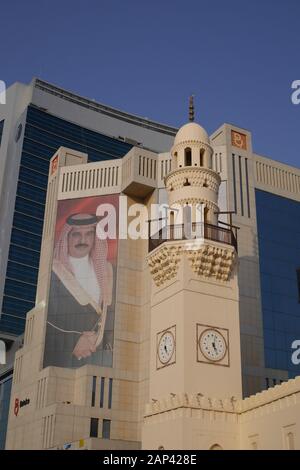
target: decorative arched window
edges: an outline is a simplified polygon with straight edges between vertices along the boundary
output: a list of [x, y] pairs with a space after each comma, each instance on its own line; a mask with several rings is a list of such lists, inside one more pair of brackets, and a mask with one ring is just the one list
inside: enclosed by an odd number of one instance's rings
[[184, 162], [185, 160], [185, 166], [191, 166], [192, 164], [192, 155], [191, 148], [187, 147], [189, 148], [185, 148], [184, 153], [184, 158], [185, 156]]

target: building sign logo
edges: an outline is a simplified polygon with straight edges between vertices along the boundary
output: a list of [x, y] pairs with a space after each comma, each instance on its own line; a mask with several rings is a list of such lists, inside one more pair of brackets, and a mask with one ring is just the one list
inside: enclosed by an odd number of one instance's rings
[[25, 406], [30, 404], [30, 399], [28, 398], [20, 401], [17, 397], [15, 400], [14, 408], [14, 412], [15, 416], [17, 416], [19, 412], [20, 408], [24, 407]]
[[19, 400], [18, 398], [15, 399], [14, 412], [15, 416], [17, 416], [19, 412], [20, 405]]
[[232, 130], [231, 133], [231, 139], [232, 145], [241, 149], [246, 150], [247, 150], [247, 140], [246, 135]]
[[51, 175], [52, 175], [57, 171], [58, 165], [58, 155], [52, 160], [51, 167]]

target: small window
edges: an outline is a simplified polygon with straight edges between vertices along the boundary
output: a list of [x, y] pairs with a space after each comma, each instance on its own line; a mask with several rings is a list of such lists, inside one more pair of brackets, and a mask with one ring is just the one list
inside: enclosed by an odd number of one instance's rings
[[110, 439], [110, 435], [111, 421], [109, 420], [104, 419], [103, 421], [102, 434], [102, 438], [105, 439]]
[[191, 166], [192, 164], [192, 157], [191, 148], [186, 148], [184, 152], [185, 156], [185, 166]]
[[200, 166], [203, 167], [204, 165], [204, 154], [205, 150], [203, 149], [201, 149], [200, 152]]
[[93, 376], [92, 383], [92, 395], [91, 406], [94, 407], [95, 405], [95, 397], [96, 387], [96, 383], [97, 377], [95, 376]]
[[91, 418], [90, 425], [90, 437], [94, 437], [97, 438], [98, 436], [98, 426], [99, 422], [98, 418]]
[[111, 409], [112, 405], [112, 391], [113, 379], [111, 378], [109, 378], [109, 382], [108, 399], [108, 409]]
[[103, 377], [101, 377], [100, 388], [100, 408], [103, 408], [104, 402], [104, 394], [105, 378]]

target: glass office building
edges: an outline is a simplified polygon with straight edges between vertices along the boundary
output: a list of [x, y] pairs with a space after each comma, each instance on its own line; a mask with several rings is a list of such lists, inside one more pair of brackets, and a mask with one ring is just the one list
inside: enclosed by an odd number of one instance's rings
[[262, 309], [263, 315], [265, 366], [272, 369], [287, 370], [290, 378], [299, 375], [299, 365], [294, 364], [291, 360], [292, 349], [291, 345], [296, 338], [300, 339], [300, 310], [299, 287], [300, 247], [300, 202], [264, 191], [256, 190], [256, 203], [259, 250]]

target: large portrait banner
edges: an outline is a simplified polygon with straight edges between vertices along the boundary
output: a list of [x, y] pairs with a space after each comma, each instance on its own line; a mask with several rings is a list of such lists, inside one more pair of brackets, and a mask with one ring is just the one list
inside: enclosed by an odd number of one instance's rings
[[[76, 368], [86, 364], [90, 364], [111, 367], [113, 358], [113, 346], [115, 303], [117, 256], [118, 242], [117, 238], [118, 228], [119, 195], [108, 195], [58, 201], [58, 205], [55, 232], [51, 279], [49, 291], [44, 361], [44, 367], [51, 366]], [[105, 230], [105, 218], [109, 212], [114, 214], [114, 220], [116, 224], [115, 236], [110, 238]]]

